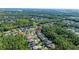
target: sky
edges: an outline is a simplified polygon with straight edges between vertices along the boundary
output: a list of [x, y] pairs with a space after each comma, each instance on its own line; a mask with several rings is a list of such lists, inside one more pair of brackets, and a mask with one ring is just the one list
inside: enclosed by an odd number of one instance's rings
[[0, 8], [60, 8], [73, 9], [79, 9], [79, 0], [0, 0]]

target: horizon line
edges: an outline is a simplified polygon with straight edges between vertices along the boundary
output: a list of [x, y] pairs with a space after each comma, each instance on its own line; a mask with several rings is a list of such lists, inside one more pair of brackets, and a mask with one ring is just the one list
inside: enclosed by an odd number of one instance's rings
[[18, 8], [14, 7], [16, 8], [0, 8], [1, 9], [79, 9], [79, 8], [26, 8], [28, 7], [24, 8]]

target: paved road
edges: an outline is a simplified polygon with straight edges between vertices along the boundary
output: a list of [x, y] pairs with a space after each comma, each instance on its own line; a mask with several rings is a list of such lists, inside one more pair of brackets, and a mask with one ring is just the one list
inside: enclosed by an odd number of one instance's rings
[[[35, 33], [35, 29], [33, 28], [29, 28], [28, 31], [26, 32], [26, 34], [28, 36], [28, 35], [31, 35], [32, 36], [32, 40], [34, 41], [31, 43], [32, 46], [29, 46], [31, 49], [33, 49], [33, 50], [50, 50], [50, 49], [54, 49], [55, 47], [55, 45], [45, 37], [44, 34], [43, 34], [41, 32], [40, 33], [38, 33], [37, 34]], [[30, 44], [30, 43], [29, 44]]]

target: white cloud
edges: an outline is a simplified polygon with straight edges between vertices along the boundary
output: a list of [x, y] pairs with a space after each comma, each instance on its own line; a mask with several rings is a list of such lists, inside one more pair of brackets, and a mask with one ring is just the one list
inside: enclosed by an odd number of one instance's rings
[[0, 8], [78, 8], [79, 10], [79, 0], [0, 0]]

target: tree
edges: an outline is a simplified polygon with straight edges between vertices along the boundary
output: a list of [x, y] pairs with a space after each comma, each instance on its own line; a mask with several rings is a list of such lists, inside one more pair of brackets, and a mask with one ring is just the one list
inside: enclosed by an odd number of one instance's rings
[[18, 35], [15, 36], [11, 35], [7, 35], [9, 36], [4, 36], [0, 37], [0, 49], [3, 50], [28, 50], [29, 48], [28, 49], [28, 44], [27, 40], [24, 36]]

